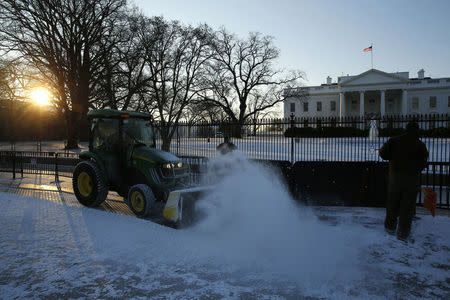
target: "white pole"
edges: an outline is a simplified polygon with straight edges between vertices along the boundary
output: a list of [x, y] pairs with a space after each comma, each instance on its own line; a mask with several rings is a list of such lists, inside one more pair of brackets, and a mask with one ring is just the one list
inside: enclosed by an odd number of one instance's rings
[[371, 43], [371, 64], [373, 70], [373, 46]]

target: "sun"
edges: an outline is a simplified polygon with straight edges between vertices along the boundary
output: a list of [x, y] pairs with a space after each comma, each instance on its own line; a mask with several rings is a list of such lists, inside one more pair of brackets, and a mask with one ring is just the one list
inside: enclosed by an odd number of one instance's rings
[[37, 104], [41, 106], [45, 106], [50, 105], [50, 101], [51, 95], [49, 91], [46, 88], [40, 87], [33, 89], [30, 94], [31, 99]]

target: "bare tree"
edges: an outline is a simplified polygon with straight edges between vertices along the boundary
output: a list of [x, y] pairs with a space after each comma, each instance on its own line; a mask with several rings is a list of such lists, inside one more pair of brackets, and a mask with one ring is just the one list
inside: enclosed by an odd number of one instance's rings
[[125, 0], [93, 0], [89, 1], [77, 0], [2, 0], [0, 4], [0, 33], [2, 41], [2, 46], [10, 51], [15, 51], [39, 70], [42, 76], [58, 93], [57, 98], [61, 101], [60, 106], [65, 112], [68, 128], [67, 136], [69, 149], [77, 147], [77, 141], [78, 131], [85, 131], [85, 117], [88, 110], [93, 85], [96, 79], [96, 71], [102, 69], [101, 65], [105, 60], [105, 53], [112, 49], [114, 41], [114, 24], [119, 15], [118, 12], [126, 5]]
[[17, 112], [17, 104], [26, 99], [26, 93], [25, 89], [29, 86], [31, 81], [33, 80], [33, 76], [27, 68], [17, 60], [0, 59], [0, 107], [2, 110], [2, 120], [0, 120], [0, 129], [5, 132], [0, 133], [0, 136], [8, 137], [12, 144], [15, 140]]
[[233, 136], [240, 137], [240, 129], [246, 120], [254, 118], [260, 113], [283, 101], [282, 91], [287, 87], [297, 84], [298, 80], [303, 78], [303, 73], [299, 71], [293, 71], [288, 73], [273, 66], [279, 56], [279, 50], [274, 46], [272, 38], [258, 33], [251, 33], [247, 39], [243, 40], [223, 30], [217, 32], [214, 42], [214, 60], [209, 64], [208, 73], [205, 77], [205, 81], [209, 86], [209, 92], [204, 94], [204, 100], [221, 108], [227, 115], [232, 122], [238, 125], [233, 132]]
[[150, 97], [145, 109], [149, 110], [154, 109], [156, 113], [155, 119], [159, 120], [163, 151], [169, 151], [171, 141], [176, 131], [178, 123], [181, 119], [186, 108], [204, 89], [199, 79], [204, 69], [205, 62], [211, 57], [210, 40], [210, 30], [207, 26], [191, 27], [185, 27], [177, 22], [169, 22], [159, 17], [148, 19], [147, 25], [143, 28], [147, 34], [144, 38], [146, 69], [150, 77], [148, 89]]
[[144, 25], [146, 21], [146, 17], [139, 13], [137, 9], [133, 9], [122, 14], [121, 19], [121, 26], [115, 26], [116, 33], [114, 35], [117, 42], [114, 43], [108, 42], [113, 45], [112, 51], [104, 51], [105, 55], [105, 60], [99, 73], [98, 80], [95, 91], [95, 99], [91, 105], [96, 107], [103, 108], [108, 107], [114, 109], [126, 110], [130, 108], [137, 109], [139, 105], [143, 100], [148, 92], [149, 75], [145, 70], [145, 49], [143, 41], [143, 37], [146, 35]]

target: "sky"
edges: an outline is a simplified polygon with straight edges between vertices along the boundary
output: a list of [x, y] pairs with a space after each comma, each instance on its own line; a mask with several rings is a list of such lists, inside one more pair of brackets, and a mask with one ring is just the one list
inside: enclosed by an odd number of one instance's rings
[[330, 75], [335, 83], [338, 76], [359, 74], [371, 68], [371, 52], [364, 53], [363, 49], [373, 44], [373, 58], [374, 68], [387, 72], [410, 72], [410, 77], [417, 77], [417, 71], [423, 67], [426, 76], [437, 77], [450, 77], [450, 0], [417, 1], [413, 0], [370, 0], [342, 0], [338, 1], [326, 0], [315, 1], [289, 0], [221, 0], [166, 0], [162, 1], [134, 0], [135, 4], [148, 16], [163, 16], [169, 20], [178, 20], [185, 24], [196, 25], [205, 23], [216, 29], [223, 27], [245, 39], [249, 32], [258, 32], [275, 37], [274, 43], [280, 50], [279, 67], [288, 70], [300, 70], [307, 73], [302, 85], [319, 85], [326, 82], [326, 77]]

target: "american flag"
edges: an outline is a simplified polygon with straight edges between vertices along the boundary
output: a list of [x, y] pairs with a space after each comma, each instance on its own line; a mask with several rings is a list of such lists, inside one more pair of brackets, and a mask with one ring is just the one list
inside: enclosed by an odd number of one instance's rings
[[372, 51], [372, 46], [366, 48], [362, 51], [367, 52]]

